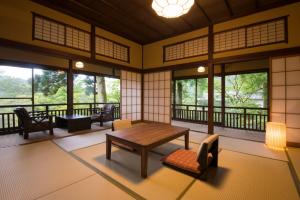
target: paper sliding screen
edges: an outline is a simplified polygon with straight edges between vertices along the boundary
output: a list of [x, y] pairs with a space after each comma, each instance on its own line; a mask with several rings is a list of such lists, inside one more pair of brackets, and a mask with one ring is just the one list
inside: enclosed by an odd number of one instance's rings
[[121, 74], [121, 119], [128, 119], [132, 121], [142, 120], [141, 119], [141, 105], [142, 107], [141, 98], [141, 89], [142, 91], [141, 82], [141, 74], [132, 72], [124, 71], [122, 69]]
[[271, 59], [271, 121], [276, 122], [285, 123], [287, 128], [287, 142], [300, 143], [300, 91], [300, 55], [293, 55], [295, 56], [290, 56], [274, 58]]
[[144, 74], [144, 120], [149, 121], [159, 122], [166, 123], [171, 123], [171, 113], [170, 115], [171, 109], [171, 71], [164, 72], [148, 73]]

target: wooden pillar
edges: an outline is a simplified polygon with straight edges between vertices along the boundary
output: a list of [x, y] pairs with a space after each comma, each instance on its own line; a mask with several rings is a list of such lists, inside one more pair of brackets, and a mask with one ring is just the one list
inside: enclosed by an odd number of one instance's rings
[[173, 85], [172, 83], [173, 89], [172, 87], [173, 91], [173, 101], [172, 112], [173, 110], [172, 114], [173, 112], [172, 118], [175, 119], [176, 117], [176, 106], [175, 108], [176, 102], [176, 81], [174, 77], [174, 71], [172, 71], [172, 79]]
[[69, 115], [73, 114], [73, 61], [71, 60], [69, 60], [69, 66], [67, 76], [67, 114]]
[[91, 32], [90, 41], [91, 59], [95, 60], [95, 53], [96, 55], [95, 51], [96, 47], [95, 46], [95, 40], [96, 36], [95, 31], [95, 25], [91, 25]]
[[213, 120], [214, 114], [214, 74], [213, 55], [213, 48], [214, 44], [213, 31], [213, 24], [210, 24], [209, 26], [208, 41], [208, 134], [214, 134], [214, 124]]
[[31, 79], [32, 83], [31, 81], [32, 87], [32, 112], [34, 115], [35, 109], [35, 93], [34, 88], [35, 90], [34, 79], [35, 79], [34, 74], [34, 69], [32, 66], [31, 71], [32, 81]]
[[222, 126], [225, 126], [225, 108], [226, 104], [225, 99], [225, 90], [226, 86], [225, 79], [225, 64], [222, 64], [221, 67], [221, 88], [222, 86], [221, 91], [221, 112], [222, 122]]

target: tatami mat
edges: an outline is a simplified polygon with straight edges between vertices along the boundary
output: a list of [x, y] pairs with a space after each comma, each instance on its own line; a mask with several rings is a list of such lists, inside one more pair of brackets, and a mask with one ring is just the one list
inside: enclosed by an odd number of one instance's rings
[[289, 156], [292, 163], [294, 169], [295, 169], [299, 183], [300, 181], [300, 148], [296, 148], [288, 147], [287, 150]]
[[[220, 136], [219, 148], [230, 150], [253, 155], [274, 159], [285, 161], [287, 161], [288, 160], [286, 155], [284, 151], [273, 150], [268, 148], [264, 143], [251, 141], [247, 140], [237, 139], [228, 137]], [[200, 144], [207, 136], [208, 138], [208, 134], [201, 133], [193, 131], [190, 131], [190, 142], [193, 143], [198, 143]], [[185, 138], [181, 137], [180, 139], [181, 141]]]
[[147, 199], [175, 199], [186, 189], [188, 185], [192, 183], [193, 178], [163, 166], [160, 160], [163, 157], [154, 153], [149, 153], [148, 166], [148, 178], [143, 180], [140, 176], [140, 156], [131, 152], [113, 147], [112, 152], [112, 160], [106, 160], [106, 156], [105, 143], [93, 146], [72, 152], [77, 156], [90, 164], [113, 179], [137, 193], [141, 196]]
[[129, 195], [112, 184], [99, 175], [93, 175], [93, 176], [74, 184], [50, 194], [42, 198], [39, 199], [41, 200], [126, 200], [135, 199]]
[[82, 148], [97, 144], [105, 142], [106, 138], [105, 132], [106, 133], [111, 131], [111, 129], [106, 129], [108, 130], [99, 131], [85, 134], [77, 135], [75, 136], [62, 138], [53, 140], [54, 142], [62, 148], [67, 151], [71, 151]]
[[22, 146], [0, 149], [0, 200], [10, 199], [34, 199], [86, 178], [95, 173], [73, 158], [51, 142], [47, 141], [48, 142], [41, 142]]
[[[218, 134], [223, 136], [236, 138], [250, 140], [264, 142], [265, 140], [265, 133], [263, 132], [254, 131], [237, 129], [228, 128], [224, 127], [214, 126], [214, 132]], [[197, 131], [199, 131], [203, 133], [207, 133], [207, 126], [206, 124], [202, 124], [186, 122], [180, 121], [172, 120], [172, 125], [190, 128], [190, 130]]]
[[287, 157], [284, 151], [277, 150], [273, 150], [269, 148], [263, 143], [250, 141], [225, 137], [220, 137], [220, 141], [219, 146], [220, 148], [243, 153], [259, 156], [274, 159], [285, 161], [288, 161]]
[[184, 195], [182, 199], [191, 200], [191, 199], [220, 200], [299, 200], [298, 194], [291, 176], [287, 162], [278, 161], [240, 153], [224, 150], [222, 150], [219, 156], [219, 168], [215, 171], [211, 171], [212, 176], [210, 176], [207, 182], [197, 180]]
[[97, 124], [93, 124], [91, 125], [91, 129], [78, 131], [71, 133], [67, 133], [69, 132], [65, 129], [59, 128], [54, 128], [54, 135], [50, 135], [49, 136], [48, 131], [42, 132], [44, 131], [30, 133], [28, 139], [25, 139], [17, 133], [13, 134], [4, 135], [0, 135], [0, 148], [6, 148], [8, 147], [22, 145], [30, 143], [43, 141], [71, 136], [76, 135], [99, 131], [110, 128], [111, 123], [105, 123], [103, 127], [100, 127], [97, 122]]

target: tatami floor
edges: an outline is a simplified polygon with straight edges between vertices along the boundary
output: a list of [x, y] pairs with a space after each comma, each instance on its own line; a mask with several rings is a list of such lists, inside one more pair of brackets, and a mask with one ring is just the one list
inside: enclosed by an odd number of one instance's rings
[[[264, 142], [265, 140], [265, 132], [257, 131], [245, 130], [228, 128], [216, 126], [214, 126], [214, 130], [217, 134], [228, 137], [255, 141]], [[190, 128], [190, 130], [196, 131], [198, 132], [207, 133], [207, 125], [203, 124], [194, 123], [186, 122], [182, 121], [172, 120], [172, 125]]]
[[[210, 170], [209, 177], [206, 183], [166, 167], [162, 165], [160, 159], [175, 149], [183, 148], [183, 137], [156, 148], [149, 156], [148, 179], [140, 179], [140, 156], [113, 146], [111, 162], [105, 159], [105, 133], [111, 130], [107, 129], [99, 131], [43, 141], [30, 144], [0, 148], [0, 199], [79, 199], [163, 199], [223, 199], [230, 200], [234, 199], [253, 200], [295, 200], [299, 199], [300, 155], [300, 149], [294, 148], [288, 148], [284, 151], [276, 151], [268, 149], [263, 143], [220, 136], [219, 168]], [[202, 133], [190, 131], [190, 147], [196, 151], [200, 143], [207, 135]]]

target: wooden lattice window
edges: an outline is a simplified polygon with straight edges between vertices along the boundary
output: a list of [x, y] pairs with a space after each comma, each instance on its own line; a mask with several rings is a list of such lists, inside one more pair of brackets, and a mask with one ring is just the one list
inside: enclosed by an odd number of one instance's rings
[[181, 59], [198, 56], [202, 55], [206, 55], [208, 52], [208, 37], [206, 36], [204, 37], [196, 38], [178, 43], [165, 46], [164, 47], [164, 61], [169, 61]]
[[65, 43], [65, 27], [64, 25], [52, 20], [44, 18], [40, 16], [35, 16], [34, 19], [34, 36], [33, 34], [34, 39], [42, 40], [45, 41], [57, 44], [64, 45]]
[[117, 60], [124, 61], [129, 63], [130, 61], [130, 48], [127, 46], [108, 39], [101, 37], [97, 36], [96, 39], [96, 54], [103, 56], [109, 57]]
[[273, 20], [268, 22], [264, 22], [256, 25], [252, 25], [247, 27], [247, 47], [261, 46], [262, 45], [277, 43], [286, 41], [286, 18], [281, 18], [279, 19]]
[[90, 33], [86, 31], [80, 29], [46, 17], [33, 13], [33, 39], [40, 40], [52, 43], [69, 47], [76, 49], [87, 51], [90, 51]]
[[72, 47], [78, 49], [89, 51], [90, 49], [90, 35], [89, 33], [82, 30], [76, 29], [77, 28], [67, 26], [66, 29], [66, 45], [70, 47]]
[[221, 32], [214, 35], [214, 52], [218, 52], [236, 49], [243, 48], [247, 47], [246, 46], [246, 28], [241, 28], [237, 29], [226, 31]]

